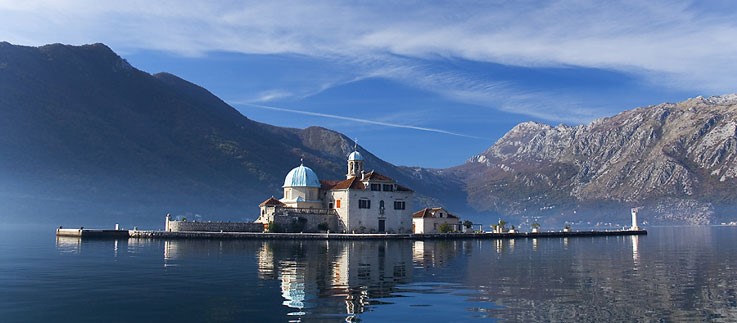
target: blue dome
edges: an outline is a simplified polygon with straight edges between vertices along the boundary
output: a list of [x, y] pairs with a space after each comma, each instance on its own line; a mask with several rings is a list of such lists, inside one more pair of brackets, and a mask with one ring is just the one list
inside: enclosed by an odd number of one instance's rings
[[364, 160], [364, 159], [361, 154], [357, 151], [355, 151], [350, 154], [349, 153], [348, 159], [349, 161], [356, 160]]
[[314, 171], [308, 167], [301, 165], [289, 171], [286, 177], [284, 183], [283, 187], [321, 187], [318, 177]]

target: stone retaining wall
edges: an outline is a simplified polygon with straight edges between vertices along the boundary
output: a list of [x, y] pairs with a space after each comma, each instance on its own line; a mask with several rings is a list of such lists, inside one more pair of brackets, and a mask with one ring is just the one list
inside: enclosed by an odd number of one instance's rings
[[190, 231], [211, 232], [263, 232], [264, 228], [263, 224], [250, 222], [200, 222], [178, 221], [169, 220], [167, 226], [167, 231], [172, 232]]
[[300, 214], [275, 215], [273, 219], [273, 224], [276, 224], [277, 228], [274, 232], [316, 232], [321, 231], [319, 227], [323, 223], [328, 226], [326, 227], [333, 232], [338, 231], [338, 215], [313, 213], [298, 213]]

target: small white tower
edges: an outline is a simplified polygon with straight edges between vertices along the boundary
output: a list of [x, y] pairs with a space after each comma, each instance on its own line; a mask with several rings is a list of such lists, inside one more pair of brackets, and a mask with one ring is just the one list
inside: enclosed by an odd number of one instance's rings
[[637, 224], [637, 216], [638, 208], [631, 208], [632, 224], [630, 230], [635, 231], [640, 230], [640, 229]]
[[357, 142], [354, 146], [354, 151], [348, 155], [348, 171], [345, 177], [348, 179], [352, 177], [358, 177], [363, 171], [363, 162], [364, 160], [361, 154], [357, 150]]

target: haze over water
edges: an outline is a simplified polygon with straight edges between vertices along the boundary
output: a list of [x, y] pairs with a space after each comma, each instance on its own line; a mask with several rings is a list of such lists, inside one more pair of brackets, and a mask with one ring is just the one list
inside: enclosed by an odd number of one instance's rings
[[630, 321], [634, 320], [699, 321], [737, 321], [737, 292], [733, 284], [737, 279], [737, 227], [658, 227], [649, 229], [648, 236], [546, 239], [426, 241], [329, 241], [100, 240], [56, 239], [52, 230], [1, 230], [0, 235], [0, 317], [3, 322], [89, 322], [170, 321], [253, 322], [276, 321], [332, 322], [361, 320], [366, 322], [420, 320], [431, 322], [470, 321]]

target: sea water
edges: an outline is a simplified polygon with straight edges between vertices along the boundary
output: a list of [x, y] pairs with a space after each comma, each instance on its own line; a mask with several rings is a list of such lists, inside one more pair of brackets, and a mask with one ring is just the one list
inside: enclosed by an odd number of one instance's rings
[[622, 321], [645, 320], [682, 321], [737, 321], [737, 227], [701, 227], [652, 227], [647, 236], [518, 239], [514, 240], [352, 241], [198, 240], [149, 240], [143, 239], [97, 240], [55, 237], [53, 228], [0, 228], [0, 322], [141, 322], [164, 321], [199, 322], [331, 322], [352, 321], [379, 322], [419, 320], [428, 322], [505, 321]]

